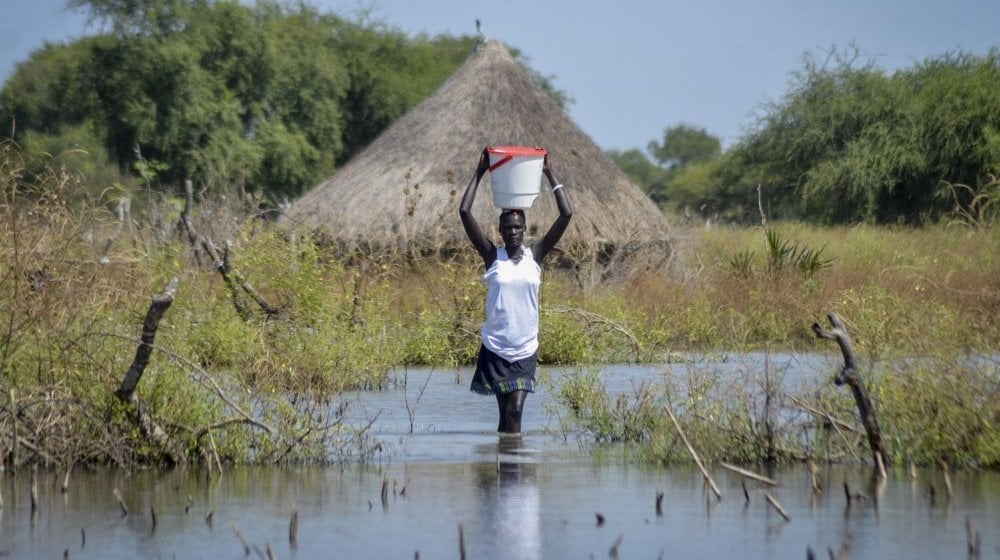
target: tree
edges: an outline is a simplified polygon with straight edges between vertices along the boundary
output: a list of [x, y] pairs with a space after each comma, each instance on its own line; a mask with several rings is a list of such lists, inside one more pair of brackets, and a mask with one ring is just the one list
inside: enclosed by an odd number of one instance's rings
[[665, 129], [662, 144], [652, 140], [647, 147], [649, 151], [660, 165], [667, 166], [672, 171], [692, 163], [702, 162], [718, 157], [721, 153], [721, 143], [718, 138], [708, 133], [705, 129], [685, 124], [680, 124]]
[[662, 194], [660, 190], [663, 185], [665, 171], [653, 163], [641, 150], [633, 148], [625, 151], [613, 150], [608, 150], [607, 154], [617, 165], [631, 179], [656, 202], [662, 202]]
[[[33, 134], [32, 146], [64, 146], [72, 142], [104, 147], [110, 160], [126, 173], [134, 169], [140, 153], [144, 162], [159, 169], [152, 188], [169, 192], [190, 179], [200, 186], [223, 192], [237, 185], [276, 199], [296, 196], [332, 172], [414, 104], [425, 98], [465, 60], [475, 41], [469, 37], [411, 37], [378, 23], [351, 22], [301, 4], [289, 5], [263, 0], [251, 6], [232, 0], [73, 0], [72, 7], [89, 10], [91, 17], [112, 31], [62, 45], [48, 45], [22, 64], [0, 92], [0, 123], [15, 123], [19, 141]], [[94, 141], [82, 141], [90, 133]]]
[[809, 54], [783, 99], [766, 107], [758, 125], [733, 148], [737, 167], [728, 167], [726, 184], [761, 185], [776, 217], [794, 217], [829, 223], [875, 222], [920, 224], [951, 211], [951, 194], [942, 187], [943, 182], [980, 185], [1000, 169], [1000, 52], [996, 48], [984, 56], [952, 52], [889, 75], [870, 61], [862, 60], [855, 47], [830, 51], [822, 58]]
[[203, 10], [210, 0], [69, 0], [68, 8], [87, 12], [90, 22], [102, 24], [119, 36], [161, 36], [179, 31], [192, 20], [192, 14]]

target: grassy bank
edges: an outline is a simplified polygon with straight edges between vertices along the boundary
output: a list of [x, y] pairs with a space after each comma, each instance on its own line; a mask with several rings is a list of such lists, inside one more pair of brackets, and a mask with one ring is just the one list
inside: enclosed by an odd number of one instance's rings
[[[0, 456], [8, 465], [135, 464], [167, 460], [252, 462], [325, 461], [368, 456], [374, 445], [364, 428], [348, 427], [349, 409], [328, 410], [331, 399], [344, 390], [385, 388], [391, 369], [402, 364], [463, 365], [475, 359], [484, 297], [480, 265], [470, 250], [451, 258], [346, 254], [317, 243], [306, 231], [293, 234], [253, 218], [238, 203], [201, 202], [184, 228], [183, 201], [143, 201], [132, 219], [111, 194], [88, 205], [68, 204], [77, 179], [58, 172], [25, 179], [18, 154], [7, 147], [0, 169], [0, 248], [4, 265], [0, 281]], [[921, 229], [817, 228], [799, 224], [777, 224], [768, 237], [761, 228], [692, 229], [675, 231], [675, 254], [666, 269], [614, 276], [596, 285], [579, 267], [545, 272], [540, 360], [547, 364], [593, 364], [627, 361], [657, 362], [681, 351], [745, 351], [761, 347], [834, 351], [816, 342], [808, 326], [833, 310], [845, 318], [866, 365], [887, 432], [907, 461], [998, 464], [1000, 404], [995, 358], [1000, 344], [1000, 235], [995, 228], [983, 231], [943, 227]], [[676, 460], [676, 442], [661, 410], [670, 387], [600, 408], [600, 382], [583, 376], [566, 396], [566, 403], [589, 393], [592, 405], [575, 404], [581, 424], [603, 413], [605, 428], [587, 428], [596, 439], [642, 441], [652, 460]], [[679, 406], [679, 417], [725, 457], [755, 461], [775, 450], [760, 442], [760, 421], [737, 395], [712, 392], [708, 382], [702, 402], [717, 412]], [[178, 293], [156, 329], [152, 356], [137, 393], [142, 409], [166, 432], [172, 447], [168, 452], [137, 425], [135, 406], [114, 396], [135, 357], [150, 301], [176, 276]], [[852, 423], [849, 396], [824, 385], [810, 402]], [[992, 370], [977, 371], [961, 360], [972, 352], [993, 356]], [[797, 457], [805, 444], [786, 442], [787, 457]], [[915, 366], [895, 361], [898, 357], [922, 357]]]

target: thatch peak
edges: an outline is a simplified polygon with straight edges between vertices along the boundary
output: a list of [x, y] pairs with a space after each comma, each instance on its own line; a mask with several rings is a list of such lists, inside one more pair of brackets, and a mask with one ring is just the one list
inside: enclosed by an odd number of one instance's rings
[[[661, 212], [570, 119], [551, 97], [539, 88], [500, 41], [488, 40], [480, 43], [467, 61], [428, 98], [401, 117], [337, 173], [295, 201], [287, 213], [288, 221], [322, 229], [339, 242], [372, 246], [409, 246], [415, 242], [433, 248], [467, 243], [457, 212], [459, 200], [474, 172], [482, 147], [490, 145], [539, 145], [548, 149], [554, 171], [565, 186], [574, 210], [574, 218], [561, 246], [582, 246], [642, 244], [665, 239], [667, 221]], [[552, 195], [544, 191], [533, 208], [527, 211], [529, 235], [541, 235], [558, 214]], [[494, 232], [499, 210], [492, 207], [489, 179], [483, 179], [473, 210], [485, 232]]]

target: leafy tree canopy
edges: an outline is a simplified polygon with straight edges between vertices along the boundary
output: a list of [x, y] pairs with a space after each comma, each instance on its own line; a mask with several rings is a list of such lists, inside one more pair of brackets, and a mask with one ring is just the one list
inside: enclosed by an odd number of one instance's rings
[[945, 182], [978, 185], [1000, 170], [995, 131], [1000, 130], [1000, 51], [995, 49], [984, 56], [952, 52], [889, 75], [870, 61], [862, 61], [856, 48], [829, 51], [826, 57], [807, 56], [803, 68], [795, 74], [790, 88], [783, 99], [766, 107], [758, 126], [734, 147], [740, 167], [727, 169], [731, 179], [749, 190], [760, 183], [777, 216], [796, 217], [828, 223], [873, 222], [898, 222], [919, 223], [945, 214], [953, 203], [942, 186]]
[[721, 155], [721, 143], [718, 138], [710, 134], [703, 128], [685, 124], [680, 124], [665, 129], [662, 142], [651, 141], [648, 146], [649, 151], [660, 165], [664, 165], [671, 169], [676, 169], [694, 163], [706, 161]]
[[[104, 32], [66, 44], [48, 44], [22, 63], [0, 92], [0, 122], [9, 123], [16, 141], [33, 149], [80, 147], [83, 154], [103, 149], [106, 154], [93, 154], [102, 167], [111, 163], [127, 174], [142, 165], [155, 170], [160, 190], [176, 189], [186, 178], [209, 190], [226, 190], [237, 184], [275, 199], [296, 196], [330, 173], [366, 145], [391, 122], [428, 95], [467, 58], [476, 40], [469, 36], [411, 37], [392, 27], [363, 19], [352, 21], [307, 6], [262, 0], [251, 6], [232, 0], [72, 0], [69, 6], [86, 11]], [[539, 85], [564, 102], [569, 98], [553, 87], [550, 78], [533, 73]]]
[[671, 171], [662, 187], [662, 201], [678, 210], [709, 209], [725, 218], [751, 222], [759, 219], [757, 195], [759, 189], [765, 211], [773, 218], [792, 218], [824, 223], [925, 223], [949, 214], [957, 204], [968, 206], [983, 196], [998, 196], [980, 191], [1000, 173], [1000, 49], [981, 55], [961, 52], [944, 54], [889, 74], [861, 55], [855, 46], [806, 55], [783, 97], [762, 107], [757, 124], [720, 158], [717, 146], [700, 128], [682, 125], [666, 129], [662, 142], [650, 142], [649, 149], [656, 160]]

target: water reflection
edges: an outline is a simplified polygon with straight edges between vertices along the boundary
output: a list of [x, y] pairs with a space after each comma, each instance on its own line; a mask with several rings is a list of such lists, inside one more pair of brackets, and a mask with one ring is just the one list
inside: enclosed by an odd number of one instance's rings
[[[725, 498], [715, 501], [696, 468], [638, 465], [609, 453], [594, 462], [587, 448], [552, 434], [543, 403], [551, 398], [542, 387], [528, 408], [523, 437], [501, 439], [495, 434], [496, 408], [468, 393], [467, 384], [446, 373], [432, 377], [420, 402], [410, 398], [414, 431], [403, 390], [355, 395], [369, 414], [379, 413], [376, 433], [399, 453], [374, 464], [313, 468], [228, 468], [209, 479], [204, 469], [129, 472], [76, 469], [66, 493], [60, 491], [61, 473], [39, 472], [37, 513], [30, 512], [30, 473], [0, 472], [0, 558], [261, 558], [269, 547], [278, 558], [458, 558], [457, 527], [462, 526], [469, 558], [608, 558], [613, 545], [622, 558], [802, 558], [810, 548], [819, 558], [849, 547], [851, 558], [965, 558], [967, 516], [982, 535], [983, 558], [996, 557], [1000, 519], [1000, 472], [961, 470], [946, 480], [939, 468], [892, 472], [883, 485], [871, 487], [871, 468], [854, 465], [821, 465], [813, 472], [798, 464], [764, 473], [780, 483], [772, 489], [749, 484], [749, 502], [743, 496], [744, 481], [734, 473], [709, 466]], [[662, 368], [610, 366], [600, 372], [610, 387], [629, 393], [637, 382], [661, 379]], [[791, 360], [786, 381], [817, 376], [815, 361]], [[791, 515], [787, 522], [763, 498], [769, 491]], [[288, 540], [292, 510], [298, 511], [299, 529], [296, 544]], [[113, 495], [117, 488], [129, 509], [124, 516]], [[662, 517], [654, 511], [657, 492], [664, 492]], [[387, 505], [382, 507], [379, 493], [388, 479]], [[236, 527], [254, 550], [247, 556]], [[595, 526], [595, 513], [601, 514], [606, 522]], [[848, 506], [845, 483], [853, 499]]]
[[499, 436], [496, 444], [479, 446], [479, 455], [495, 454], [497, 460], [495, 465], [479, 463], [477, 474], [477, 480], [482, 499], [480, 513], [484, 530], [493, 533], [486, 538], [503, 550], [496, 550], [492, 556], [516, 559], [541, 559], [541, 527], [540, 494], [536, 477], [536, 461], [533, 456], [535, 452], [526, 446], [523, 436], [505, 436]]

